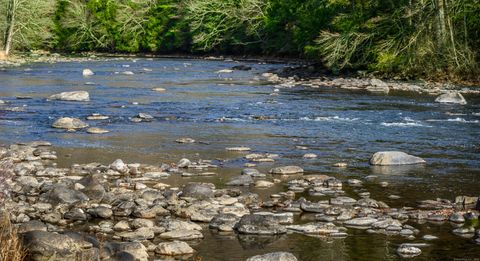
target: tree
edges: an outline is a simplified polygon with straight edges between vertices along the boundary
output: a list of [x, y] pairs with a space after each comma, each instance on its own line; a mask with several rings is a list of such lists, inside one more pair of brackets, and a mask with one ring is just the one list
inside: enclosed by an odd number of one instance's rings
[[54, 4], [54, 0], [0, 0], [0, 15], [5, 19], [0, 22], [0, 31], [1, 29], [3, 34], [2, 41], [2, 46], [6, 55], [9, 55], [14, 47], [22, 49], [43, 47], [47, 45], [52, 36], [51, 31], [52, 27], [51, 20]]

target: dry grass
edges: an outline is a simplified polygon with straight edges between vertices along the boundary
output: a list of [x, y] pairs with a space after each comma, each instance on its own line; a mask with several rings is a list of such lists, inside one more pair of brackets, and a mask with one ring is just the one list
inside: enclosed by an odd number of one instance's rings
[[0, 261], [21, 261], [25, 260], [26, 256], [26, 251], [23, 245], [19, 236], [18, 236], [16, 227], [13, 225], [7, 217], [1, 217], [0, 222]]

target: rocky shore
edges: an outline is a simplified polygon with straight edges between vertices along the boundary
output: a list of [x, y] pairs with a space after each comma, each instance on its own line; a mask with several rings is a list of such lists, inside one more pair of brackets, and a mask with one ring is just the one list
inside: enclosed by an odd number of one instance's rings
[[[208, 160], [195, 162], [188, 159], [181, 159], [176, 163], [159, 163], [155, 165], [136, 163], [126, 163], [119, 159], [108, 165], [99, 163], [75, 164], [68, 168], [59, 168], [56, 163], [57, 157], [49, 142], [37, 141], [0, 147], [0, 173], [2, 193], [2, 216], [7, 217], [17, 228], [31, 260], [152, 260], [157, 257], [165, 260], [186, 259], [196, 256], [196, 244], [203, 239], [208, 230], [212, 230], [244, 236], [258, 237], [297, 233], [315, 237], [338, 238], [349, 237], [352, 231], [360, 229], [373, 234], [380, 233], [405, 239], [405, 243], [397, 246], [397, 254], [403, 257], [417, 256], [438, 237], [421, 231], [415, 225], [426, 221], [437, 222], [450, 222], [454, 228], [451, 232], [462, 237], [468, 237], [480, 245], [480, 230], [473, 225], [478, 223], [480, 204], [478, 197], [459, 196], [454, 199], [429, 199], [418, 202], [418, 207], [392, 208], [383, 202], [372, 198], [362, 184], [375, 182], [375, 176], [367, 176], [364, 180], [354, 179], [341, 180], [327, 175], [304, 175], [302, 166], [277, 166], [265, 175], [252, 168], [247, 168], [230, 180], [225, 188], [219, 188], [210, 183], [188, 183], [178, 188], [165, 183], [164, 178], [171, 175], [183, 175], [196, 169], [206, 171], [220, 167]], [[392, 166], [410, 164], [426, 164], [423, 159], [402, 152], [387, 151], [374, 154], [369, 161], [371, 165]], [[263, 199], [258, 195], [237, 187], [267, 187], [281, 182], [285, 192], [270, 195], [270, 199]], [[298, 260], [291, 252], [276, 252], [250, 257], [250, 261]], [[264, 155], [251, 153], [244, 157], [250, 160], [267, 159], [274, 154]], [[300, 222], [298, 218], [302, 213], [316, 216], [312, 222]], [[306, 193], [310, 196], [322, 196], [323, 200], [311, 201], [301, 196]]]

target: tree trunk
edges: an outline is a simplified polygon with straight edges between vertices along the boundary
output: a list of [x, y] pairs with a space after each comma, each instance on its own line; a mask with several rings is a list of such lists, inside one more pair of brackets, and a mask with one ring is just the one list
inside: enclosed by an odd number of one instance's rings
[[5, 31], [4, 45], [5, 49], [5, 55], [8, 56], [11, 50], [12, 46], [14, 30], [15, 22], [15, 16], [17, 5], [17, 4], [16, 0], [10, 0], [8, 1], [7, 10], [7, 16], [6, 20], [7, 27]]
[[445, 19], [445, 7], [444, 0], [437, 0], [435, 1], [437, 12], [437, 18], [438, 16], [437, 25], [437, 29], [438, 43], [439, 47], [443, 49], [445, 47], [447, 40], [446, 17]]

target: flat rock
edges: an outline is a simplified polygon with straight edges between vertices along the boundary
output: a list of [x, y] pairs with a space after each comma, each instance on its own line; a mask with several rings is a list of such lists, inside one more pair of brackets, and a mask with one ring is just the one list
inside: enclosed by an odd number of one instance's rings
[[270, 170], [269, 173], [274, 174], [282, 175], [297, 174], [302, 173], [304, 172], [303, 168], [302, 168], [298, 166], [284, 166], [280, 167], [277, 167]]
[[178, 229], [179, 230], [174, 230], [166, 232], [163, 233], [159, 235], [160, 238], [170, 240], [192, 240], [199, 239], [203, 238], [203, 234], [199, 231], [198, 230], [194, 230]]
[[80, 129], [88, 127], [88, 124], [85, 123], [78, 118], [64, 117], [56, 120], [52, 125], [52, 127], [56, 128], [67, 129]]
[[86, 91], [74, 91], [70, 92], [63, 92], [50, 96], [49, 99], [53, 100], [72, 101], [81, 101], [79, 102], [89, 101], [90, 99], [89, 93]]
[[373, 165], [379, 165], [383, 166], [392, 165], [404, 165], [417, 164], [426, 163], [426, 161], [419, 157], [414, 156], [398, 151], [381, 151], [383, 152], [378, 152], [373, 155], [370, 160], [370, 164]]
[[91, 127], [86, 130], [87, 133], [94, 134], [102, 134], [109, 133], [109, 131], [108, 130], [96, 127]]
[[230, 181], [226, 183], [226, 185], [231, 186], [249, 186], [249, 185], [254, 183], [254, 181], [252, 177], [248, 175], [242, 175], [240, 176], [234, 177], [229, 180]]
[[192, 254], [196, 251], [185, 242], [181, 241], [174, 241], [172, 242], [163, 242], [159, 244], [158, 245], [155, 250], [155, 253], [162, 255], [170, 255], [168, 256], [183, 255]]
[[280, 225], [278, 221], [274, 218], [270, 216], [266, 215], [259, 215], [251, 214], [249, 215], [244, 215], [236, 225], [235, 228], [239, 233], [245, 234], [268, 235], [281, 234], [286, 233], [286, 229], [284, 226]]

